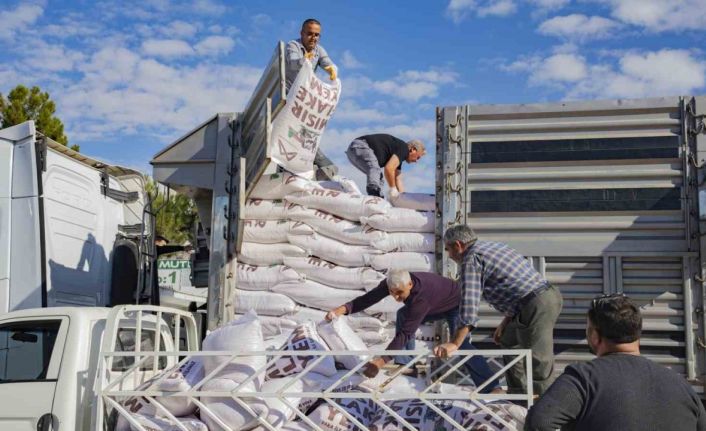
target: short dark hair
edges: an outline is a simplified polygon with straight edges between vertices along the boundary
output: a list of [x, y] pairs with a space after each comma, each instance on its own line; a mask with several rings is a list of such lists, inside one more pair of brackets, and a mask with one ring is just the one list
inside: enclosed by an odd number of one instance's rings
[[598, 297], [592, 300], [588, 313], [588, 317], [593, 327], [601, 337], [605, 338], [617, 344], [630, 343], [639, 339], [641, 335], [642, 325], [642, 317], [639, 309], [626, 295], [611, 295]]
[[315, 24], [321, 26], [320, 22], [317, 20], [313, 18], [308, 18], [310, 19], [306, 19], [302, 24], [302, 30], [306, 25], [311, 24]]
[[169, 243], [169, 240], [163, 236], [158, 234], [156, 235], [155, 236], [155, 242], [161, 240], [167, 242], [165, 243]]

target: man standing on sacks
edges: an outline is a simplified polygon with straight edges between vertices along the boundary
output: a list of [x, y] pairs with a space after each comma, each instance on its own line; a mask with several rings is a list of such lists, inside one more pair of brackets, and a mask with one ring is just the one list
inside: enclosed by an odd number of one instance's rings
[[404, 190], [401, 172], [402, 162], [415, 163], [425, 154], [425, 148], [423, 143], [417, 139], [407, 142], [388, 134], [373, 134], [356, 138], [349, 146], [346, 152], [347, 157], [355, 167], [366, 175], [366, 191], [368, 195], [382, 197], [382, 189], [385, 183], [389, 186], [388, 197], [393, 202]]
[[[317, 19], [309, 18], [302, 23], [299, 39], [288, 41], [285, 52], [285, 60], [286, 66], [285, 77], [286, 91], [290, 89], [305, 61], [310, 61], [315, 71], [319, 66], [328, 73], [331, 81], [337, 80], [337, 68], [324, 48], [319, 43], [321, 35], [321, 24]], [[338, 174], [338, 167], [318, 148], [313, 164], [317, 167], [316, 176], [317, 180], [331, 180]]]
[[[461, 297], [461, 290], [455, 282], [449, 279], [432, 273], [420, 272], [410, 272], [399, 269], [389, 269], [386, 280], [380, 283], [377, 287], [353, 300], [330, 311], [325, 317], [329, 321], [338, 316], [360, 312], [382, 300], [389, 295], [405, 305], [397, 313], [395, 335], [386, 350], [413, 350], [415, 333], [422, 323], [444, 319], [448, 322], [451, 332], [455, 331]], [[467, 372], [478, 387], [489, 380], [494, 374], [483, 357], [475, 356], [468, 361]], [[383, 365], [394, 358], [390, 356], [383, 356], [370, 361], [362, 371], [368, 377], [375, 377]], [[487, 384], [482, 392], [500, 391], [497, 380]], [[462, 349], [474, 349], [467, 338], [462, 344]]]
[[[520, 253], [503, 243], [479, 240], [472, 229], [465, 225], [457, 225], [448, 229], [444, 234], [445, 249], [451, 258], [460, 265], [460, 281], [462, 294], [457, 331], [451, 342], [435, 347], [435, 354], [444, 359], [458, 350], [471, 331], [478, 326], [481, 297], [497, 310], [506, 316], [494, 333], [494, 341], [506, 349], [532, 349], [532, 354], [534, 394], [542, 395], [551, 384], [554, 361], [553, 340], [553, 330], [562, 308], [562, 297], [558, 289], [544, 279]], [[524, 393], [526, 389], [524, 362], [520, 361], [506, 373], [509, 393]], [[506, 363], [515, 358], [507, 356]]]

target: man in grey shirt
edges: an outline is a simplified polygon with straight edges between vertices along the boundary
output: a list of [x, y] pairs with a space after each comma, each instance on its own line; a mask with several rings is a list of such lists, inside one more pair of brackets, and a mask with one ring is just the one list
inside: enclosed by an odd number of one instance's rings
[[[287, 45], [285, 55], [286, 66], [285, 79], [287, 92], [289, 90], [305, 61], [310, 61], [315, 71], [319, 66], [326, 71], [332, 81], [336, 79], [337, 75], [337, 68], [328, 55], [325, 49], [318, 43], [321, 35], [321, 24], [315, 19], [310, 18], [303, 22], [300, 34], [300, 39], [290, 41]], [[331, 160], [327, 158], [319, 148], [315, 156], [314, 165], [318, 168], [316, 174], [318, 180], [326, 180], [331, 179], [338, 173], [338, 169]]]
[[639, 309], [623, 294], [594, 298], [589, 309], [586, 334], [589, 348], [599, 357], [590, 362], [568, 366], [565, 371], [529, 411], [525, 424], [525, 431], [564, 430], [638, 431], [649, 430], [706, 430], [706, 413], [700, 400], [687, 381], [669, 369], [640, 356], [640, 339], [642, 320]]

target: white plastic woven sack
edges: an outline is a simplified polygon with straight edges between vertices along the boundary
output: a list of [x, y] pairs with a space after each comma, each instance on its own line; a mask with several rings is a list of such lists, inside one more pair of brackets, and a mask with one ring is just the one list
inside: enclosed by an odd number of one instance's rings
[[435, 255], [431, 253], [399, 252], [393, 252], [380, 255], [370, 255], [370, 265], [375, 269], [381, 271], [391, 269], [403, 269], [412, 272], [434, 272], [435, 266]]
[[[273, 292], [280, 293], [307, 307], [325, 311], [329, 311], [352, 300], [365, 293], [364, 291], [359, 291], [333, 288], [310, 280], [306, 280], [301, 282], [288, 282], [279, 284], [272, 289]], [[394, 301], [391, 297], [387, 297], [382, 301], [368, 308], [365, 312], [370, 314], [381, 313], [395, 313], [403, 305]]]
[[356, 331], [360, 339], [368, 346], [382, 344], [389, 344], [392, 340], [394, 336], [395, 332], [394, 328], [384, 328], [379, 330], [360, 330]]
[[287, 206], [287, 217], [291, 220], [305, 223], [310, 226], [317, 232], [340, 241], [348, 244], [365, 245], [370, 245], [371, 241], [379, 240], [384, 237], [384, 233], [376, 229], [340, 217], [321, 210], [305, 208], [304, 206], [292, 203]]
[[274, 162], [291, 172], [309, 177], [313, 176], [313, 162], [318, 149], [320, 138], [328, 121], [335, 111], [341, 93], [341, 82], [337, 79], [333, 82], [321, 80], [316, 75], [310, 62], [305, 61], [288, 92], [286, 103], [272, 123], [268, 153]]
[[385, 252], [408, 252], [433, 253], [435, 249], [435, 237], [433, 233], [399, 232], [386, 233], [384, 237], [380, 239], [371, 241], [370, 244], [374, 247]]
[[315, 257], [287, 257], [284, 260], [286, 266], [291, 268], [307, 279], [313, 280], [326, 285], [342, 289], [351, 289], [358, 290], [362, 289], [369, 290], [376, 287], [384, 280], [385, 276], [379, 272], [369, 267], [350, 268], [337, 265]]
[[[157, 379], [156, 384], [150, 389], [166, 392], [181, 392], [190, 390], [205, 377], [205, 371], [200, 357], [188, 360], [178, 368], [166, 372], [170, 374], [164, 379]], [[156, 401], [162, 404], [168, 411], [176, 416], [186, 416], [192, 414], [196, 411], [197, 407], [188, 397], [156, 397]]]
[[[451, 418], [465, 429], [501, 431], [512, 429], [506, 427], [487, 413], [468, 401], [456, 400], [431, 400], [432, 404]], [[410, 399], [406, 400], [389, 401], [384, 403], [405, 420], [415, 424], [418, 431], [435, 431], [439, 429], [457, 429], [445, 419], [421, 400]], [[371, 428], [377, 431], [397, 431], [405, 427], [397, 418], [388, 413], [380, 407], [371, 423]], [[508, 423], [515, 429], [523, 429], [524, 421], [517, 420], [508, 405], [491, 403], [486, 406]]]
[[[301, 397], [296, 395], [304, 391], [304, 383], [300, 380], [294, 380], [294, 376], [287, 377], [268, 380], [263, 383], [262, 392], [269, 393], [276, 393], [283, 389], [283, 394], [288, 403], [295, 408], [288, 407], [288, 404], [278, 398], [272, 398], [268, 397], [263, 399], [269, 410], [265, 421], [277, 429], [294, 417], [294, 411], [300, 403]], [[260, 425], [254, 429], [260, 431], [268, 430], [270, 429]], [[289, 385], [285, 390], [284, 387]]]
[[[208, 410], [200, 410], [200, 419], [208, 426], [208, 431], [224, 431], [227, 429], [218, 423], [217, 418], [232, 430], [240, 430], [244, 431], [253, 429], [258, 423], [255, 417], [263, 417], [268, 411], [268, 407], [261, 399], [248, 397], [239, 398], [245, 403], [255, 412], [254, 416], [234, 400], [231, 396], [231, 392], [238, 388], [239, 383], [229, 379], [213, 379], [203, 385], [202, 390], [209, 392], [223, 392], [223, 397], [203, 397], [202, 401], [208, 408]], [[244, 393], [257, 391], [253, 382], [242, 386], [238, 392]]]
[[435, 201], [435, 195], [431, 194], [415, 193], [410, 193], [406, 192], [400, 194], [392, 203], [394, 207], [405, 208], [423, 211], [435, 211], [436, 202]]
[[[303, 279], [298, 271], [283, 265], [265, 266], [254, 266], [240, 263], [237, 265], [236, 278], [236, 287], [245, 290], [268, 290], [279, 283], [289, 281], [297, 281]], [[309, 258], [300, 258], [304, 260]]]
[[419, 211], [402, 208], [391, 208], [384, 214], [373, 215], [360, 218], [361, 223], [388, 232], [410, 232], [433, 233], [435, 229], [435, 213], [427, 211]]
[[[285, 256], [306, 256], [307, 254], [305, 250], [292, 244], [287, 243], [267, 244], [262, 244], [250, 242], [242, 242], [241, 251], [238, 256], [238, 261], [255, 266], [260, 266], [281, 265]], [[302, 235], [303, 238], [308, 235]]]
[[[313, 322], [307, 322], [297, 326], [280, 350], [285, 351], [327, 351], [329, 350], [324, 342], [319, 335]], [[318, 356], [306, 355], [300, 356], [282, 356], [268, 367], [266, 374], [268, 379], [275, 379], [284, 377], [301, 372], [312, 362], [318, 358]], [[335, 362], [333, 356], [328, 356], [316, 365], [311, 371], [326, 376], [330, 376], [336, 373]]]
[[[290, 319], [286, 315], [281, 317], [261, 315], [257, 315], [262, 328], [263, 338], [266, 339], [279, 336], [283, 334], [289, 335], [298, 326], [298, 322]], [[243, 315], [236, 314], [233, 318], [238, 318]]]
[[282, 220], [243, 220], [243, 241], [248, 242], [266, 244], [286, 243], [288, 234], [306, 235], [314, 233], [314, 229], [306, 224], [302, 222]]
[[[358, 385], [366, 379], [361, 374], [356, 373], [338, 382], [348, 371], [346, 370], [339, 370], [334, 375], [329, 377], [314, 373], [309, 373], [302, 377], [305, 392], [320, 392], [324, 391], [337, 392], [345, 392], [358, 391]], [[319, 398], [305, 398], [300, 399], [299, 409], [304, 412], [308, 411]]]
[[[320, 323], [317, 327], [320, 336], [332, 351], [340, 350], [363, 351], [367, 349], [366, 345], [350, 327], [345, 316], [341, 316], [332, 320], [331, 322], [326, 322]], [[342, 355], [335, 357], [337, 362], [341, 364], [347, 369], [352, 369], [361, 362], [368, 361], [368, 356], [364, 355]]]
[[284, 200], [247, 199], [243, 207], [242, 219], [265, 220], [281, 220], [286, 219], [286, 204]]
[[287, 316], [287, 318], [291, 319], [300, 323], [304, 323], [310, 321], [317, 323], [323, 320], [327, 312], [303, 306], [298, 308], [296, 312]]
[[269, 316], [281, 316], [293, 313], [297, 310], [297, 306], [292, 299], [284, 295], [276, 293], [261, 291], [251, 291], [235, 289], [233, 300], [234, 306], [234, 313], [239, 314], [245, 314], [250, 310], [254, 310], [259, 314]]
[[386, 213], [392, 207], [387, 201], [381, 198], [360, 195], [317, 188], [313, 188], [305, 192], [297, 192], [286, 196], [286, 201], [301, 205], [308, 208], [323, 210], [349, 220], [357, 222], [363, 217]]
[[337, 177], [336, 180], [341, 184], [343, 191], [353, 194], [359, 195], [363, 195], [360, 188], [358, 186], [355, 181], [345, 177]]
[[286, 196], [290, 194], [310, 189], [312, 185], [309, 180], [286, 172], [267, 175], [263, 175], [253, 188], [249, 197], [251, 199], [281, 200]]
[[288, 235], [288, 240], [290, 244], [306, 251], [306, 255], [316, 256], [327, 261], [346, 267], [362, 267], [368, 264], [371, 254], [380, 254], [380, 251], [369, 246], [353, 245], [346, 244], [319, 234], [311, 235]]
[[[171, 420], [165, 417], [158, 417], [139, 414], [131, 414], [132, 418], [136, 420], [146, 431], [182, 431], [182, 429]], [[189, 431], [210, 431], [205, 424], [194, 416], [189, 416], [187, 417], [177, 417], [178, 421]], [[124, 430], [135, 431], [140, 431], [140, 428], [130, 425], [125, 419], [125, 423], [120, 425], [127, 428]], [[115, 431], [121, 431], [116, 426]]]
[[352, 329], [356, 331], [377, 331], [381, 330], [386, 327], [385, 323], [379, 319], [359, 313], [347, 316], [347, 322]]
[[318, 181], [312, 182], [312, 183], [321, 188], [338, 191], [345, 191], [341, 183], [337, 181], [333, 180], [326, 180], [322, 181]]
[[[322, 403], [307, 416], [325, 431], [357, 431], [362, 429], [350, 420], [338, 409], [327, 403]], [[345, 399], [334, 399], [336, 403], [364, 426], [367, 427], [372, 423], [377, 411], [377, 406], [373, 400], [360, 398], [361, 399], [350, 398]], [[401, 426], [398, 431], [403, 429]]]
[[[157, 409], [155, 405], [147, 400], [146, 398], [137, 396], [130, 396], [118, 401], [132, 416], [139, 415], [145, 417], [153, 417], [156, 415]], [[131, 431], [131, 426], [128, 420], [123, 415], [119, 415], [116, 420], [115, 431]], [[153, 384], [155, 379], [152, 379], [143, 383], [136, 388], [137, 391], [147, 390]]]
[[[226, 324], [209, 333], [202, 342], [202, 350], [206, 351], [247, 352], [264, 351], [264, 344], [261, 324], [256, 313], [249, 310], [245, 315]], [[266, 364], [266, 359], [261, 356], [244, 356], [234, 358], [230, 363], [216, 374], [215, 378], [232, 380], [236, 382], [241, 382], [248, 378], [257, 370]], [[207, 374], [213, 371], [224, 362], [229, 361], [229, 356], [203, 356], [201, 360]], [[262, 376], [258, 376], [254, 381], [258, 386], [263, 380]]]

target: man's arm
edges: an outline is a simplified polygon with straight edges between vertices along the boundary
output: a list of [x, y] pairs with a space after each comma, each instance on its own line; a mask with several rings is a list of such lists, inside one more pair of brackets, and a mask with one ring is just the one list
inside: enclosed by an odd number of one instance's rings
[[404, 186], [402, 180], [401, 169], [400, 171], [399, 169], [395, 171], [395, 181], [396, 187], [399, 192], [400, 193], [404, 193]]
[[380, 301], [389, 295], [387, 283], [384, 279], [377, 287], [344, 305], [346, 308], [346, 314], [352, 314], [364, 310]]
[[397, 170], [400, 165], [400, 161], [397, 155], [392, 155], [390, 159], [387, 162], [384, 167], [384, 175], [389, 187], [396, 187]]
[[294, 68], [298, 71], [302, 66], [304, 61], [304, 57], [298, 44], [294, 41], [290, 41], [287, 45], [285, 52], [285, 61], [288, 68]]
[[525, 421], [524, 431], [553, 431], [561, 428], [565, 425], [575, 421], [580, 413], [585, 403], [586, 395], [584, 380], [581, 375], [570, 365], [565, 371], [550, 387], [545, 393], [533, 406], [529, 411]]

